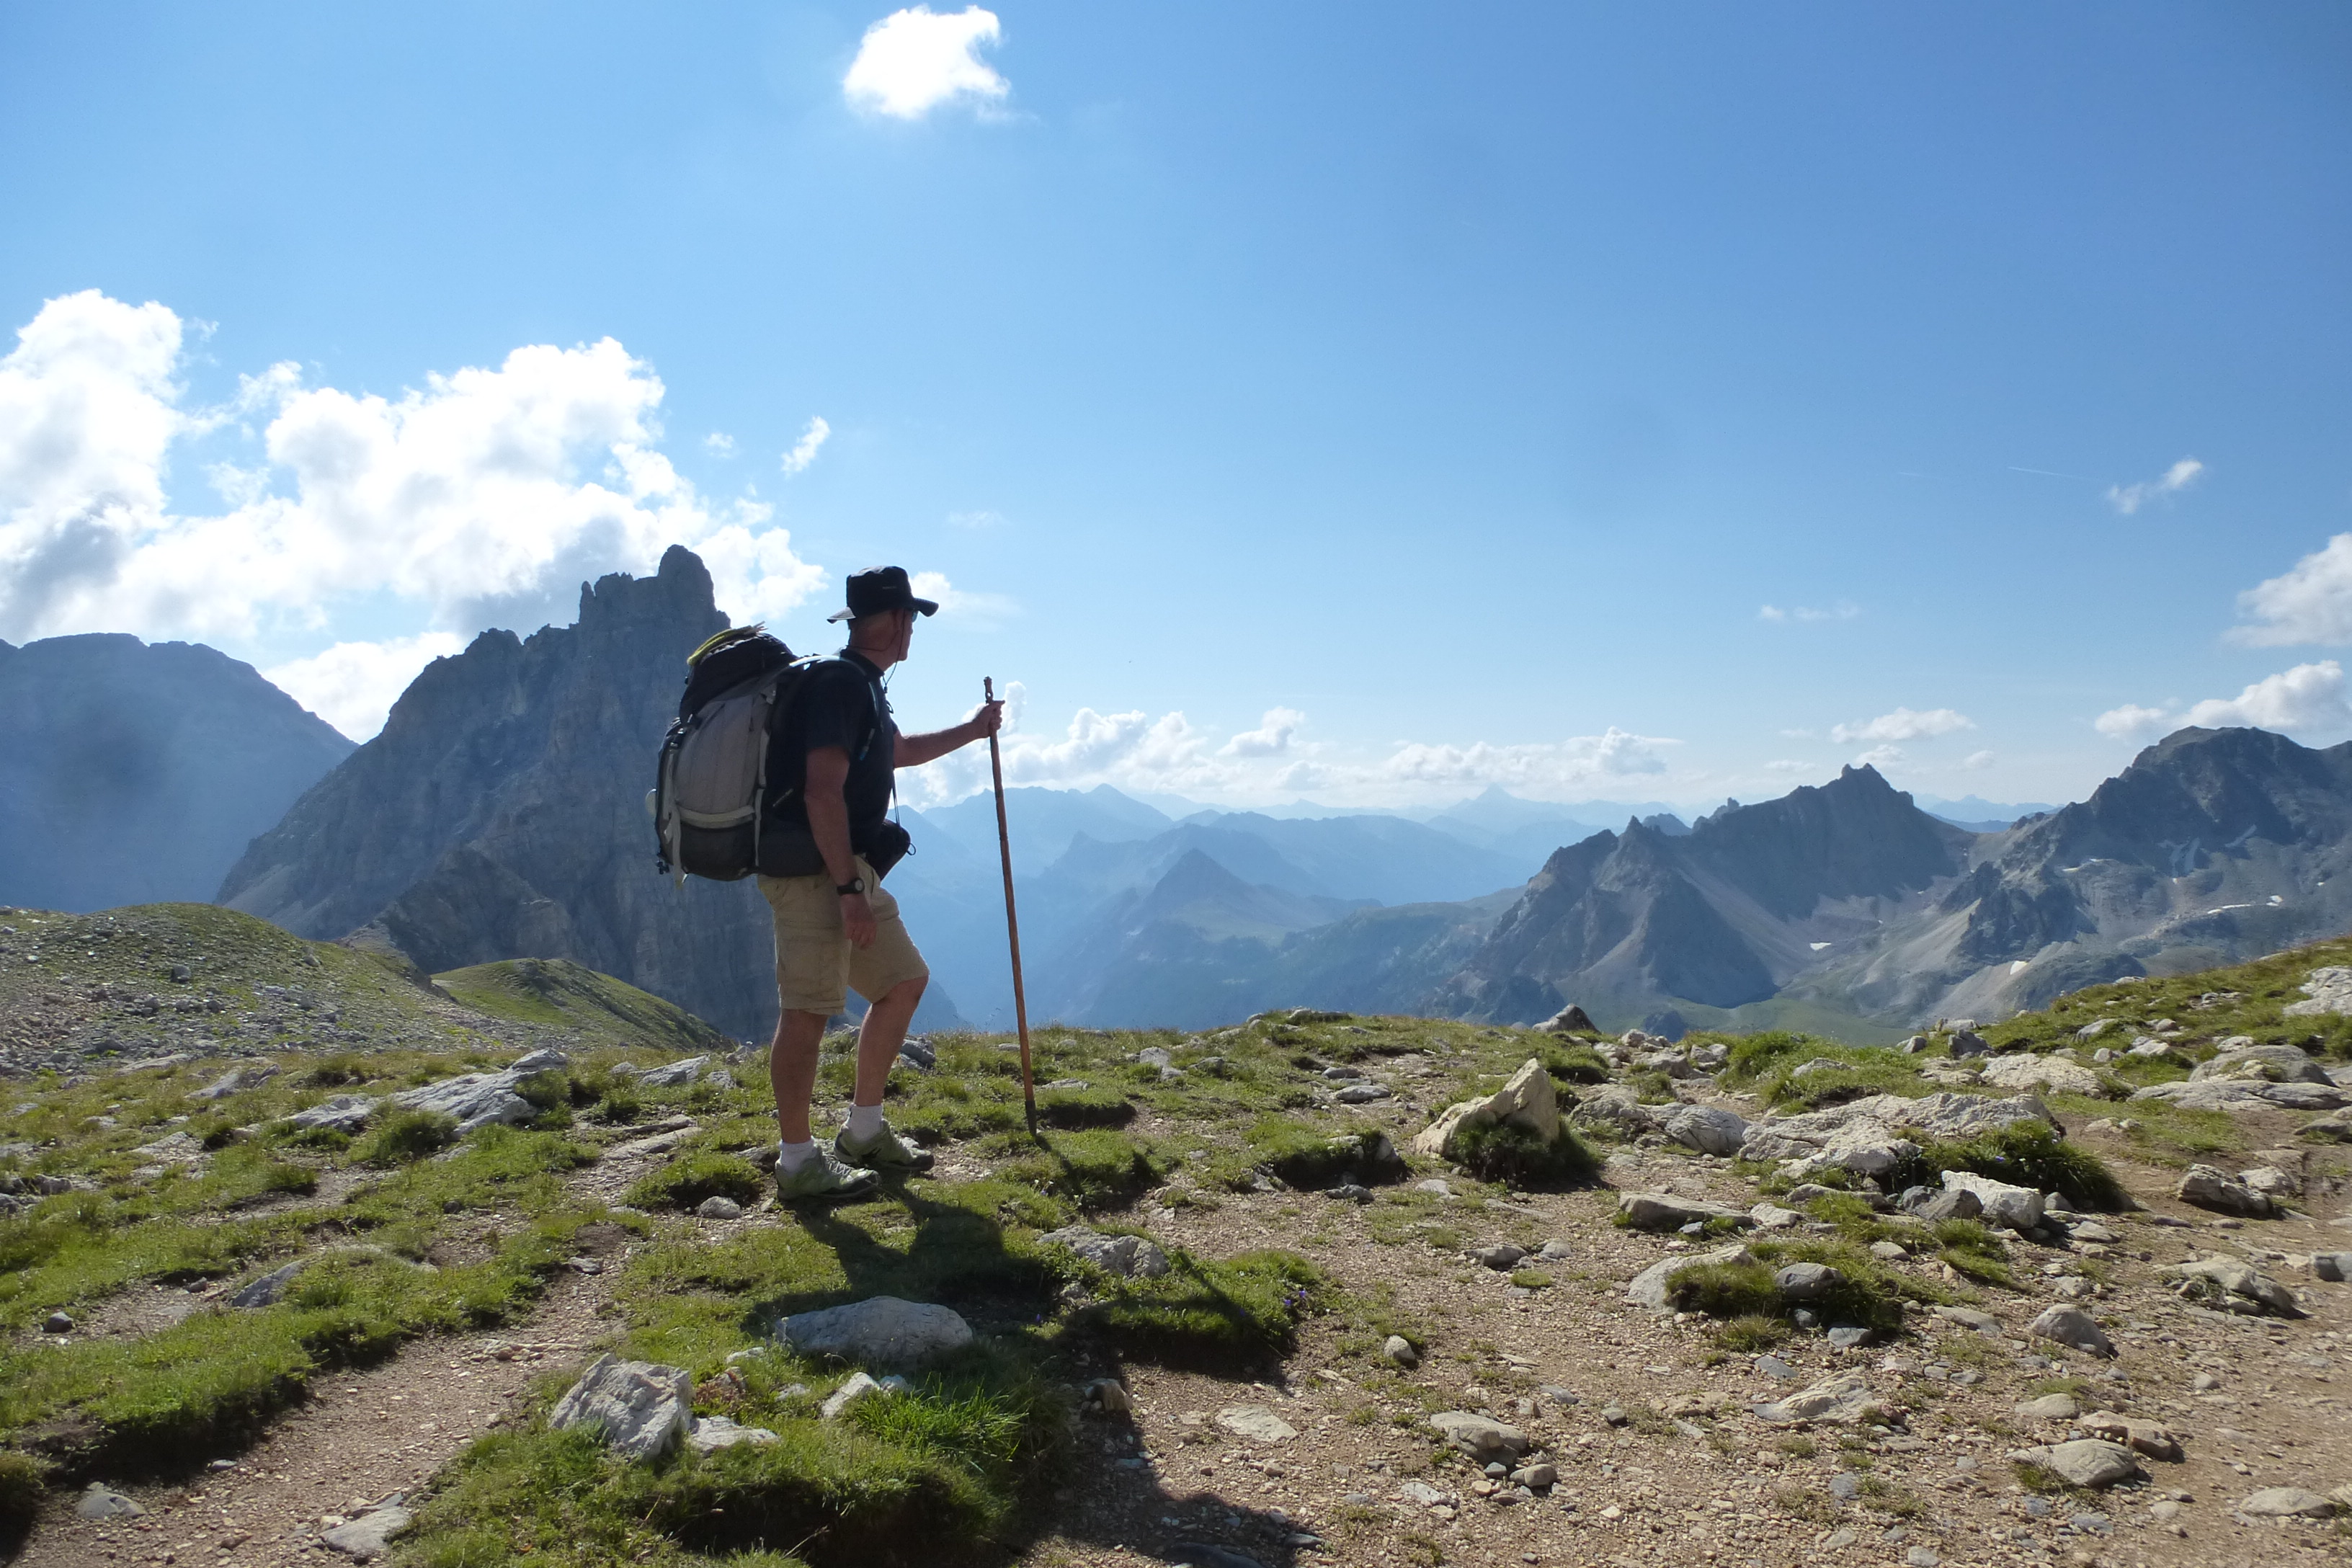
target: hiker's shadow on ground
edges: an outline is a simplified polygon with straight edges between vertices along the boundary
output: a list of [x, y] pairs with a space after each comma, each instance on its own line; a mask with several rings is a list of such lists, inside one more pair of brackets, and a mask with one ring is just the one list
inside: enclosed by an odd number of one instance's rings
[[[1289, 1519], [1226, 1496], [1216, 1485], [1243, 1461], [1233, 1447], [1183, 1444], [1172, 1428], [1150, 1455], [1131, 1416], [1089, 1409], [1072, 1424], [1067, 1471], [1024, 1515], [1002, 1546], [1002, 1560], [1012, 1561], [1048, 1535], [1203, 1568], [1295, 1568], [1299, 1550], [1293, 1537], [1315, 1532], [1319, 1521]], [[952, 1306], [982, 1334], [1017, 1334], [1039, 1329], [1062, 1308], [1059, 1278], [1006, 1247], [1001, 1219], [928, 1196], [926, 1182], [891, 1184], [883, 1194], [904, 1205], [913, 1221], [913, 1236], [901, 1246], [878, 1238], [840, 1208], [793, 1209], [787, 1218], [835, 1255], [846, 1283], [842, 1289], [771, 1297], [752, 1308], [761, 1322], [884, 1294]], [[1129, 1386], [1128, 1356], [1104, 1333], [1093, 1331], [1084, 1308], [1045, 1351], [1047, 1374], [1077, 1389], [1103, 1378]], [[1281, 1381], [1279, 1357], [1264, 1352], [1219, 1358], [1146, 1354], [1133, 1359], [1232, 1379], [1235, 1403], [1255, 1403], [1248, 1383]], [[1209, 1279], [1193, 1273], [1197, 1292], [1184, 1305], [1242, 1310]], [[1186, 1486], [1178, 1477], [1204, 1470], [1203, 1486]]]

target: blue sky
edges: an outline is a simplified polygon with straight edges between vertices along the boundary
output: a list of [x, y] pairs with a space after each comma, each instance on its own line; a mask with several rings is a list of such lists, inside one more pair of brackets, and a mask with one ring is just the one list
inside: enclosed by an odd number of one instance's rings
[[[0, 11], [0, 319], [26, 334], [0, 373], [0, 637], [108, 628], [215, 642], [360, 732], [409, 668], [486, 625], [563, 620], [583, 574], [646, 564], [670, 534], [704, 542], [739, 600], [813, 647], [846, 571], [893, 559], [952, 584], [896, 689], [911, 724], [959, 715], [987, 672], [1023, 689], [1015, 776], [1245, 801], [1429, 804], [1497, 784], [1543, 798], [1757, 799], [1864, 756], [1924, 795], [2075, 798], [2175, 721], [2262, 721], [2316, 742], [2352, 736], [2339, 649], [2351, 637], [2352, 471], [2352, 12], [2309, 5], [1023, 5], [984, 11], [823, 5], [11, 6]], [[915, 786], [918, 799], [972, 787], [969, 758]]]

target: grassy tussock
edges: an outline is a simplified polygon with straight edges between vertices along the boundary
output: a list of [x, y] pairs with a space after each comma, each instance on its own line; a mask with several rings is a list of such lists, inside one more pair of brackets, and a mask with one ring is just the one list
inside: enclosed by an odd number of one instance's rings
[[1479, 1179], [1523, 1190], [1556, 1190], [1590, 1184], [1599, 1165], [1599, 1158], [1564, 1123], [1549, 1141], [1532, 1131], [1509, 1122], [1493, 1122], [1464, 1129], [1455, 1139], [1454, 1159]]

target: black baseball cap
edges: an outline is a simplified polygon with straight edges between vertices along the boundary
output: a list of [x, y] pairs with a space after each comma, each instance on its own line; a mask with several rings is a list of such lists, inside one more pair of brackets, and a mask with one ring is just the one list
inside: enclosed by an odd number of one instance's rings
[[827, 617], [829, 621], [837, 622], [898, 609], [913, 609], [927, 616], [937, 613], [938, 602], [915, 596], [906, 570], [895, 565], [872, 568], [850, 575], [846, 581], [846, 607]]

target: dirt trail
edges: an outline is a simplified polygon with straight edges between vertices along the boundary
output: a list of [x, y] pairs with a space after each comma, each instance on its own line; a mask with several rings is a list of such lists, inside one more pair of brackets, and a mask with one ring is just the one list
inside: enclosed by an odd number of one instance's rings
[[609, 1276], [567, 1273], [553, 1285], [530, 1321], [488, 1334], [416, 1341], [382, 1366], [320, 1377], [308, 1400], [225, 1469], [211, 1471], [183, 1486], [121, 1487], [148, 1510], [142, 1518], [97, 1522], [79, 1519], [69, 1496], [52, 1505], [16, 1563], [16, 1568], [82, 1568], [103, 1563], [235, 1563], [239, 1568], [344, 1561], [317, 1542], [320, 1528], [396, 1493], [415, 1494], [468, 1442], [509, 1412], [529, 1383], [542, 1373], [572, 1368], [608, 1329], [597, 1311], [609, 1298]]

